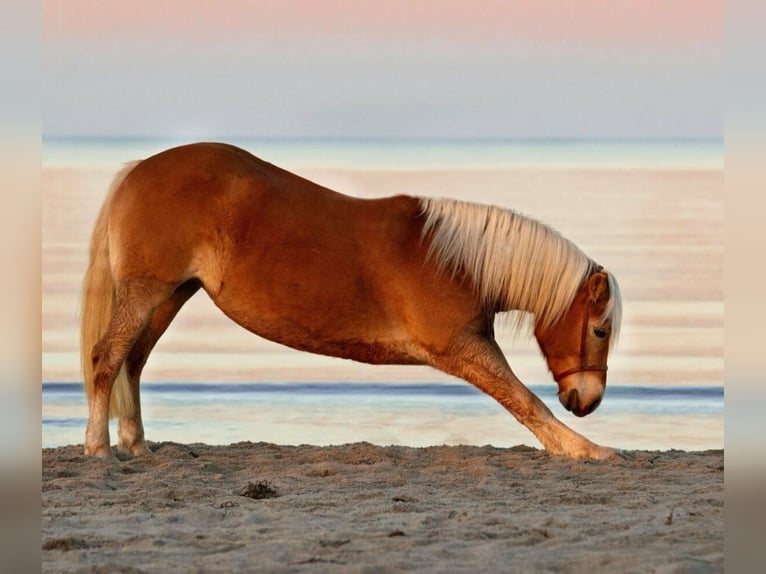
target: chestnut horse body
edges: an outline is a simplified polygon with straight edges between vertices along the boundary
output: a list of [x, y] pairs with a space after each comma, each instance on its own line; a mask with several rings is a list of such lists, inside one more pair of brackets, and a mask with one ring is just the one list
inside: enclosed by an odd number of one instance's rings
[[567, 409], [582, 417], [598, 407], [606, 382], [606, 357], [619, 323], [621, 305], [616, 280], [549, 227], [508, 210], [456, 201], [399, 196], [377, 199], [360, 199], [334, 192], [254, 157], [246, 151], [226, 144], [200, 143], [171, 149], [126, 167], [116, 178], [96, 223], [91, 244], [90, 262], [83, 287], [81, 356], [89, 408], [84, 450], [91, 455], [110, 456], [108, 418], [119, 417], [118, 446], [135, 454], [147, 453], [140, 410], [139, 377], [150, 352], [183, 304], [201, 287], [227, 316], [253, 333], [296, 349], [376, 364], [426, 364], [464, 379], [490, 395], [533, 432], [549, 452], [576, 458], [604, 458], [615, 451], [595, 444], [565, 426], [513, 373], [493, 337], [494, 314], [512, 310], [526, 311], [534, 322], [536, 337], [559, 386], [559, 398]]

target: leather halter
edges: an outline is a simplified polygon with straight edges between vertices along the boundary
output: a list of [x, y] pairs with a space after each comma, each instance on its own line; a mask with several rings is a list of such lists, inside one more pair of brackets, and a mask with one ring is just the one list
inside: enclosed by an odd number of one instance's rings
[[579, 366], [568, 369], [558, 373], [553, 373], [554, 380], [558, 383], [564, 378], [574, 373], [590, 371], [605, 372], [608, 370], [608, 366], [592, 365], [587, 363], [586, 349], [586, 341], [588, 330], [588, 320], [590, 315], [589, 311], [586, 311], [583, 321], [580, 346], [580, 362]]

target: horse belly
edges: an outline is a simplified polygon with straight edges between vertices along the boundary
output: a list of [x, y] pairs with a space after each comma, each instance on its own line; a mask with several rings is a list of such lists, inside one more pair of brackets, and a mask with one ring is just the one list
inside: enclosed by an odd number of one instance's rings
[[405, 330], [395, 319], [385, 316], [375, 305], [356, 300], [352, 303], [347, 299], [342, 304], [325, 296], [317, 298], [295, 296], [299, 289], [287, 289], [282, 293], [278, 293], [279, 287], [273, 284], [261, 291], [257, 289], [257, 283], [241, 295], [224, 281], [222, 292], [212, 300], [231, 319], [254, 334], [298, 350], [376, 364], [411, 364], [420, 362]]
[[377, 364], [411, 364], [420, 362], [406, 326], [397, 312], [391, 294], [375, 272], [370, 273], [368, 264], [355, 256], [352, 249], [343, 249], [328, 240], [307, 244], [294, 238], [288, 240], [276, 234], [264, 239], [259, 246], [253, 246], [227, 267], [218, 293], [212, 296], [215, 303], [231, 319], [257, 335], [299, 350]]

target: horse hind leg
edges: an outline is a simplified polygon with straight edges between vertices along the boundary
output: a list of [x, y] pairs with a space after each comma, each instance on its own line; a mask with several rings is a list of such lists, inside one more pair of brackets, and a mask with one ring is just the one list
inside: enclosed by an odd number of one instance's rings
[[125, 362], [131, 398], [132, 410], [119, 418], [118, 429], [118, 448], [129, 452], [134, 455], [148, 454], [149, 450], [146, 443], [141, 414], [140, 395], [140, 377], [149, 355], [178, 312], [191, 296], [195, 294], [201, 285], [197, 280], [190, 280], [178, 287], [169, 298], [164, 301], [154, 309], [148, 322], [141, 332], [130, 351]]
[[85, 454], [107, 457], [111, 455], [108, 423], [110, 415], [123, 416], [130, 415], [135, 406], [130, 400], [125, 400], [121, 388], [115, 397], [124, 399], [111, 401], [113, 386], [123, 370], [123, 365], [129, 353], [151, 316], [155, 308], [173, 291], [173, 287], [148, 278], [143, 277], [125, 280], [116, 285], [111, 317], [105, 333], [93, 348], [91, 356], [93, 365], [93, 390], [89, 400], [89, 414], [85, 437]]

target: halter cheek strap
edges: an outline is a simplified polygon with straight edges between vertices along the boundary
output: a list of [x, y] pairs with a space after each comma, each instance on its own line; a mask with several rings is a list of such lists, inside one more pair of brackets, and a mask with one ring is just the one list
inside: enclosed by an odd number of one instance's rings
[[564, 378], [574, 373], [587, 371], [606, 372], [607, 370], [607, 366], [591, 365], [587, 363], [586, 350], [586, 340], [588, 329], [588, 325], [589, 313], [586, 312], [584, 316], [581, 336], [580, 351], [580, 365], [558, 373], [553, 373], [554, 380], [558, 383]]

